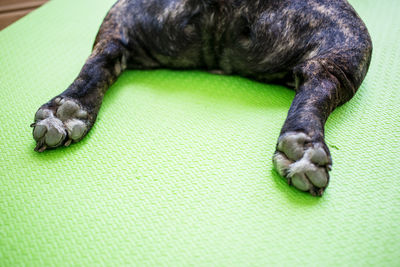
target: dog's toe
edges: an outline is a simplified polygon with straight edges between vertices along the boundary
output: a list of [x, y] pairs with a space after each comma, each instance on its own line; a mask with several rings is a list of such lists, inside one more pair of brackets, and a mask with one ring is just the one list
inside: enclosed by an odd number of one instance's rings
[[33, 132], [34, 139], [37, 141], [37, 147], [34, 149], [37, 151], [43, 151], [47, 148], [57, 147], [63, 142], [67, 134], [63, 125], [62, 121], [55, 117], [51, 117], [40, 121], [36, 123]]
[[86, 124], [82, 121], [77, 119], [74, 119], [67, 121], [65, 124], [68, 134], [69, 138], [73, 140], [73, 141], [77, 141], [82, 138], [87, 128]]

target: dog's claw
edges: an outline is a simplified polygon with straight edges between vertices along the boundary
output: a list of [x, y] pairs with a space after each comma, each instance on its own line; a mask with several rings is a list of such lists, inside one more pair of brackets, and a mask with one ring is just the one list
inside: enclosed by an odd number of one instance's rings
[[65, 142], [64, 146], [67, 147], [71, 144], [72, 140], [73, 139], [69, 139], [69, 140]]
[[38, 152], [42, 152], [46, 150], [47, 148], [46, 144], [45, 146], [44, 144], [38, 151]]
[[34, 150], [38, 152], [42, 152], [46, 150], [47, 148], [47, 146], [45, 145], [43, 140], [42, 140], [38, 141], [38, 142]]

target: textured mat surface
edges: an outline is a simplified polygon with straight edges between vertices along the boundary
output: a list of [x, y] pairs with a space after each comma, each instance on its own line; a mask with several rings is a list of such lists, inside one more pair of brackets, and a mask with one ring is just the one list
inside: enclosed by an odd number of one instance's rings
[[96, 125], [85, 140], [68, 148], [39, 154], [33, 151], [35, 145], [29, 126], [38, 107], [70, 84], [89, 54], [93, 40], [103, 17], [114, 0], [54, 0], [0, 33], [0, 266], [37, 265], [80, 265], [103, 264], [108, 266], [134, 263], [138, 265], [176, 265], [257, 266], [268, 264], [283, 265], [361, 265], [400, 266], [400, 175], [397, 167], [400, 157], [400, 74], [400, 7], [397, 0], [355, 0], [351, 1], [368, 26], [374, 42], [374, 54], [369, 74], [353, 100], [336, 110], [327, 123], [326, 136], [334, 161], [330, 185], [323, 198], [314, 198], [288, 187], [272, 169], [271, 158], [278, 135], [294, 93], [283, 87], [263, 84], [237, 77], [224, 77], [196, 71], [179, 72], [164, 70], [143, 72], [131, 71], [124, 73], [107, 94]]

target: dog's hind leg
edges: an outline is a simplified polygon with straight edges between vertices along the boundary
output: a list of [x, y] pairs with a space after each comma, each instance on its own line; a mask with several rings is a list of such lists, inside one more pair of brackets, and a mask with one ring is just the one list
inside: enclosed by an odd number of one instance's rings
[[288, 113], [288, 116], [281, 131], [276, 150], [273, 158], [274, 166], [281, 176], [285, 177], [290, 184], [303, 191], [307, 191], [314, 195], [321, 195], [328, 184], [332, 162], [329, 150], [324, 141], [324, 126], [328, 117], [335, 108], [349, 100], [355, 93], [364, 77], [368, 68], [372, 49], [371, 45], [367, 45], [358, 52], [350, 51], [343, 51], [323, 57], [311, 59], [301, 64], [294, 69], [295, 76], [297, 81], [296, 94]]
[[121, 33], [123, 31], [118, 29], [119, 25], [115, 24], [110, 11], [104, 21], [95, 42], [92, 53], [87, 60], [75, 81], [63, 92], [39, 108], [35, 115], [33, 126], [33, 136], [37, 143], [35, 150], [41, 152], [49, 148], [53, 148], [63, 145], [67, 146], [72, 142], [76, 142], [82, 139], [86, 135], [93, 125], [95, 121], [104, 95], [106, 91], [126, 67], [126, 56], [127, 52], [123, 44]]
[[199, 11], [202, 4], [195, 3], [195, 7], [185, 6], [193, 3], [189, 1], [130, 1], [120, 0], [110, 9], [99, 30], [92, 53], [86, 62], [77, 78], [68, 89], [45, 104], [38, 110], [35, 116], [33, 135], [37, 142], [36, 151], [42, 151], [81, 140], [88, 132], [94, 123], [105, 92], [125, 68], [140, 69], [153, 69], [161, 66], [181, 69], [202, 67], [202, 42], [200, 36], [202, 29], [199, 25], [203, 13]]

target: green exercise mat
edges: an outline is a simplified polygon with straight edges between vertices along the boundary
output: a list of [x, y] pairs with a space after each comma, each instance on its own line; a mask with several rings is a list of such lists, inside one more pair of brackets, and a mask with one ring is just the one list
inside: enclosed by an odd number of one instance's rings
[[271, 159], [278, 135], [294, 95], [293, 91], [281, 86], [263, 84], [240, 77], [220, 76], [198, 71], [126, 71], [107, 93], [96, 124], [84, 141], [66, 148], [37, 153], [29, 126], [38, 107], [63, 90], [73, 81], [88, 56], [99, 25], [114, 0], [53, 0], [0, 33], [0, 266], [119, 266], [123, 265], [150, 266], [234, 266], [305, 265], [400, 266], [400, 173], [398, 169], [400, 158], [400, 6], [397, 0], [351, 0], [354, 6], [369, 28], [374, 44], [373, 57], [369, 73], [355, 97], [333, 113], [326, 124], [326, 139], [334, 161], [330, 185], [322, 198], [316, 198], [287, 186], [273, 169]]

